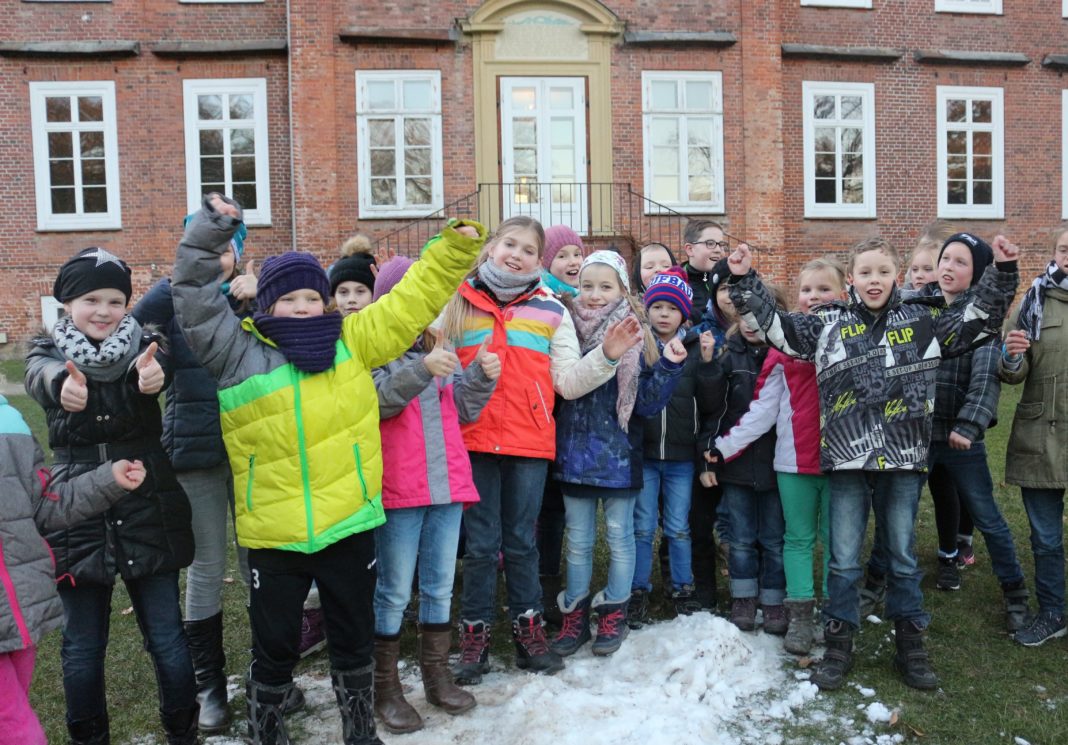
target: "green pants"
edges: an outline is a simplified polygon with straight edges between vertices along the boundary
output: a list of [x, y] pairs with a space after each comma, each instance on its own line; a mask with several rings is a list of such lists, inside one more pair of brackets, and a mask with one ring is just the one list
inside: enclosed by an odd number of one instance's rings
[[787, 589], [786, 597], [790, 600], [814, 600], [813, 560], [817, 533], [824, 548], [822, 597], [826, 598], [829, 555], [829, 486], [826, 476], [780, 472], [776, 474], [785, 522], [783, 557]]

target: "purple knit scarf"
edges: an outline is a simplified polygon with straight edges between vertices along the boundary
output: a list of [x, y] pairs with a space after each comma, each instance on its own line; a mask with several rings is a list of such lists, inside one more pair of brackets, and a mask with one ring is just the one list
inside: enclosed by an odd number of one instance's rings
[[278, 317], [261, 313], [254, 314], [254, 320], [256, 327], [262, 335], [274, 342], [289, 362], [303, 372], [318, 373], [329, 369], [334, 363], [337, 342], [340, 336], [342, 317], [340, 313], [334, 312], [319, 316], [305, 317]]

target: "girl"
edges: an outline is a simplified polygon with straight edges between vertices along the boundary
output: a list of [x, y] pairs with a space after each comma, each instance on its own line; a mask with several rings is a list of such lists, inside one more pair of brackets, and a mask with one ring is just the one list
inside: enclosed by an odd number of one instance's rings
[[50, 336], [36, 339], [27, 359], [26, 390], [45, 410], [55, 462], [53, 471], [57, 484], [94, 469], [111, 458], [138, 458], [152, 475], [137, 489], [135, 498], [124, 500], [106, 512], [45, 536], [54, 552], [65, 621], [62, 652], [68, 730], [73, 743], [106, 743], [109, 729], [103, 667], [109, 634], [110, 604], [117, 572], [125, 583], [157, 675], [161, 719], [170, 743], [191, 743], [197, 740], [196, 684], [179, 605], [179, 570], [192, 562], [194, 547], [189, 503], [174, 474], [161, 443], [162, 425], [157, 395], [169, 381], [158, 355], [160, 336], [146, 332], [126, 310], [132, 290], [129, 267], [101, 247], [81, 251], [61, 267], [52, 291], [68, 313], [56, 323]]
[[45, 634], [61, 625], [63, 610], [55, 590], [55, 577], [48, 548], [38, 531], [68, 527], [106, 511], [143, 483], [145, 474], [142, 462], [124, 460], [110, 461], [62, 483], [53, 483], [40, 447], [19, 412], [0, 396], [0, 478], [5, 487], [0, 490], [0, 579], [7, 590], [0, 598], [0, 693], [0, 729], [6, 742], [22, 745], [45, 745], [47, 739], [28, 699], [38, 643]]
[[545, 235], [538, 221], [520, 215], [502, 222], [478, 265], [446, 310], [444, 332], [456, 345], [461, 362], [469, 364], [488, 339], [488, 350], [500, 355], [503, 369], [497, 388], [478, 420], [462, 427], [480, 500], [464, 513], [465, 547], [461, 609], [461, 657], [455, 671], [458, 684], [476, 685], [488, 668], [490, 630], [495, 614], [498, 553], [503, 549], [507, 595], [518, 668], [552, 673], [562, 669], [562, 659], [548, 648], [542, 624], [535, 529], [548, 464], [556, 455], [553, 389], [565, 399], [578, 398], [611, 378], [623, 353], [641, 340], [640, 324], [632, 317], [609, 327], [603, 341], [581, 354], [570, 314], [541, 282], [540, 263]]
[[[451, 714], [460, 714], [476, 706], [474, 696], [454, 685], [448, 666], [451, 592], [463, 505], [479, 501], [459, 425], [476, 420], [493, 391], [501, 368], [499, 357], [483, 349], [465, 370], [459, 369], [459, 358], [445, 348], [440, 331], [427, 335], [403, 356], [373, 371], [380, 406], [383, 455], [383, 502], [388, 520], [377, 532], [376, 547], [379, 574], [375, 594], [375, 710], [388, 731], [402, 734], [423, 728], [421, 717], [404, 698], [397, 667], [403, 613], [409, 601], [418, 557], [419, 581], [419, 661], [427, 701]], [[384, 264], [375, 286], [374, 301], [386, 295], [412, 265], [412, 260], [400, 256]]]
[[555, 225], [545, 229], [545, 246], [542, 258], [542, 280], [558, 297], [575, 296], [577, 292], [579, 271], [586, 252], [581, 237], [570, 228], [564, 225]]
[[[730, 549], [727, 557], [732, 601], [730, 621], [746, 632], [754, 629], [758, 603], [763, 611], [764, 631], [783, 636], [789, 626], [783, 602], [786, 588], [783, 561], [784, 517], [772, 466], [776, 440], [774, 431], [765, 432], [740, 456], [726, 463], [714, 452], [715, 438], [739, 422], [754, 398], [757, 380], [768, 350], [759, 334], [738, 323], [728, 333], [725, 352], [715, 361], [715, 368], [697, 394], [704, 397], [704, 408], [718, 413], [708, 418], [702, 441], [706, 442], [705, 461], [717, 463], [718, 476], [706, 467], [702, 480], [707, 487], [723, 483], [723, 504], [728, 515]], [[786, 306], [780, 290], [775, 296], [781, 308]]]
[[481, 226], [449, 224], [406, 278], [382, 301], [346, 318], [326, 310], [330, 283], [318, 262], [308, 253], [289, 252], [263, 262], [256, 294], [262, 312], [239, 323], [218, 291], [218, 257], [241, 220], [241, 206], [218, 194], [210, 194], [189, 225], [178, 249], [173, 284], [177, 315], [190, 345], [219, 382], [222, 429], [235, 479], [238, 539], [249, 548], [253, 648], [246, 689], [249, 738], [256, 744], [288, 741], [281, 709], [292, 686], [292, 670], [297, 661], [302, 606], [313, 579], [321, 595], [335, 697], [341, 710], [345, 745], [378, 745], [373, 713], [373, 597], [375, 570], [374, 528], [383, 523], [378, 402], [369, 370], [401, 355], [438, 312], [481, 248]]
[[[184, 626], [196, 674], [200, 732], [214, 735], [227, 730], [232, 720], [227, 700], [226, 659], [223, 646], [222, 594], [228, 545], [233, 539], [227, 525], [233, 499], [233, 482], [219, 423], [218, 389], [214, 379], [197, 359], [181, 331], [175, 315], [170, 278], [163, 278], [133, 307], [132, 315], [142, 326], [152, 324], [164, 330], [169, 340], [174, 383], [167, 396], [163, 422], [163, 444], [177, 477], [190, 502], [195, 553], [186, 575]], [[237, 268], [244, 252], [245, 228], [243, 224], [230, 240], [230, 249], [218, 256], [224, 282], [221, 288], [233, 313], [239, 317], [249, 316], [257, 287], [252, 260], [243, 275]], [[237, 548], [243, 577], [247, 580], [247, 559], [245, 549]]]
[[[664, 355], [661, 359], [651, 338], [647, 338], [644, 360], [636, 346], [619, 359], [614, 376], [583, 397], [561, 404], [554, 475], [561, 483], [566, 509], [567, 533], [567, 585], [559, 600], [564, 623], [551, 648], [560, 655], [571, 655], [590, 639], [589, 615], [597, 612], [597, 636], [592, 652], [606, 656], [618, 650], [627, 633], [626, 614], [635, 567], [635, 548], [633, 524], [635, 500], [642, 485], [642, 418], [654, 415], [666, 406], [679, 379], [686, 351], [678, 337], [664, 343]], [[599, 346], [608, 328], [626, 318], [639, 319], [640, 308], [631, 296], [625, 261], [615, 252], [595, 251], [583, 263], [574, 314], [580, 345], [584, 352]], [[607, 586], [591, 599], [590, 586], [598, 501], [603, 502], [610, 559]]]
[[679, 264], [668, 247], [661, 243], [653, 242], [645, 245], [634, 255], [631, 278], [631, 285], [634, 289], [635, 294], [640, 300], [654, 276]]
[[341, 259], [331, 266], [329, 270], [331, 297], [343, 317], [363, 309], [371, 303], [375, 285], [376, 260], [372, 253], [371, 242], [364, 235], [357, 235], [347, 240], [341, 250]]
[[[548, 477], [537, 523], [537, 547], [539, 558], [539, 579], [541, 586], [545, 621], [549, 625], [558, 628], [561, 620], [556, 600], [561, 586], [560, 569], [565, 520], [563, 498], [558, 484]], [[580, 236], [567, 226], [555, 225], [545, 230], [545, 248], [542, 258], [542, 280], [559, 298], [574, 297], [578, 291], [578, 276], [585, 253], [585, 248]]]
[[1015, 413], [1006, 456], [1005, 481], [1020, 486], [1031, 529], [1031, 544], [1034, 557], [1036, 592], [1039, 609], [1028, 626], [1014, 634], [1015, 641], [1026, 646], [1036, 646], [1067, 633], [1065, 622], [1065, 569], [1062, 514], [1065, 489], [1068, 485], [1068, 429], [1063, 424], [1068, 418], [1068, 386], [1062, 382], [1068, 378], [1068, 223], [1055, 231], [1053, 255], [1044, 272], [1032, 282], [1010, 324], [1000, 365], [1002, 379], [1011, 384], [1024, 383], [1023, 395]]
[[[819, 405], [814, 364], [790, 357], [773, 348], [768, 353], [756, 382], [753, 399], [746, 413], [725, 433], [716, 438], [715, 449], [729, 462], [774, 427], [776, 432], [774, 466], [785, 524], [783, 562], [786, 584], [785, 606], [790, 620], [783, 647], [792, 654], [808, 654], [813, 643], [815, 594], [813, 575], [814, 551], [818, 534], [824, 548], [823, 595], [826, 596], [829, 490], [819, 464]], [[834, 258], [813, 259], [803, 267], [799, 276], [798, 310], [802, 313], [811, 313], [813, 308], [846, 297], [844, 268]]]
[[706, 360], [701, 356], [699, 337], [686, 335], [682, 327], [691, 310], [692, 292], [681, 269], [669, 269], [652, 279], [643, 299], [658, 349], [676, 339], [683, 340], [688, 352], [679, 380], [669, 403], [659, 414], [645, 419], [643, 442], [643, 485], [636, 501], [634, 514], [635, 564], [627, 621], [629, 628], [640, 628], [646, 616], [651, 585], [652, 545], [657, 526], [658, 501], [663, 520], [662, 541], [668, 544], [670, 573], [665, 591], [671, 595], [677, 615], [688, 615], [701, 608], [695, 597], [691, 557], [689, 516], [693, 487], [695, 447], [705, 413], [698, 409], [694, 391], [711, 368], [711, 349]]

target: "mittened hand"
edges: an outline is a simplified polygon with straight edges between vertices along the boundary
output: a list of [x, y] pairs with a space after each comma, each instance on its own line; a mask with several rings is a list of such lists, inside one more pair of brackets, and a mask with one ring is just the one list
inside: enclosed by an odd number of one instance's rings
[[135, 364], [138, 374], [138, 387], [142, 394], [153, 395], [161, 390], [165, 381], [164, 371], [155, 357], [158, 347], [157, 342], [152, 342], [143, 354], [142, 353]]
[[1017, 261], [1020, 255], [1020, 250], [1018, 246], [1012, 243], [1003, 235], [997, 235], [991, 245], [996, 263], [1004, 262]]
[[749, 273], [752, 268], [752, 257], [750, 247], [745, 243], [740, 243], [728, 258], [728, 266], [732, 274], [736, 276], [743, 276]]
[[488, 351], [489, 338], [487, 338], [480, 347], [476, 355], [476, 360], [479, 364], [485, 376], [490, 380], [498, 380], [500, 376], [502, 368], [502, 364], [498, 355]]
[[672, 362], [678, 364], [684, 362], [687, 356], [687, 353], [684, 344], [676, 337], [667, 342], [664, 347], [663, 356]]
[[619, 359], [632, 347], [641, 342], [642, 338], [642, 328], [638, 320], [633, 316], [627, 316], [623, 320], [610, 325], [606, 331], [602, 344], [602, 350], [606, 358], [613, 362]]
[[707, 363], [713, 360], [716, 344], [715, 337], [711, 331], [704, 331], [699, 338], [701, 359]]
[[146, 474], [146, 469], [141, 461], [118, 460], [112, 463], [112, 473], [118, 485], [127, 491], [131, 491], [139, 487], [144, 481]]
[[449, 377], [461, 363], [456, 353], [446, 350], [443, 331], [435, 329], [433, 333], [435, 340], [434, 349], [423, 358], [423, 364], [433, 377]]
[[71, 413], [83, 411], [87, 404], [88, 393], [87, 380], [84, 374], [75, 366], [73, 362], [68, 360], [65, 364], [68, 375], [61, 388], [60, 397], [60, 403], [63, 409]]

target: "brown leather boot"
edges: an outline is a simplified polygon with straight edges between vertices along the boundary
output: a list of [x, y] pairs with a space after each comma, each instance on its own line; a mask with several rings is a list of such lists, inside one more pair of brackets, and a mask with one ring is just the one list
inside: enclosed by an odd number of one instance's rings
[[456, 715], [466, 712], [475, 707], [477, 702], [472, 694], [455, 685], [448, 663], [451, 634], [450, 624], [444, 624], [424, 624], [420, 626], [419, 649], [419, 661], [426, 698], [429, 703], [442, 709], [450, 715]]
[[398, 672], [399, 638], [385, 638], [376, 636], [374, 644], [374, 711], [387, 731], [397, 734], [413, 732], [423, 728], [423, 722], [417, 711], [405, 700]]

